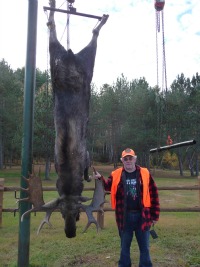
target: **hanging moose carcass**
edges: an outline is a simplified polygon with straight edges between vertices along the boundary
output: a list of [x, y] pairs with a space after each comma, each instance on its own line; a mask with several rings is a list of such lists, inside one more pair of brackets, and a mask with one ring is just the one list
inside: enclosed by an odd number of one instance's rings
[[98, 35], [101, 28], [107, 21], [109, 15], [103, 15], [97, 26], [93, 30], [93, 35], [89, 44], [77, 54], [74, 54], [71, 49], [67, 50], [61, 45], [57, 38], [56, 29], [54, 18], [55, 0], [50, 0], [50, 4], [51, 10], [49, 16], [48, 25], [50, 33], [49, 40], [50, 62], [51, 76], [54, 100], [54, 120], [56, 136], [55, 141], [55, 167], [57, 174], [57, 181], [56, 186], [59, 194], [58, 198], [41, 206], [40, 210], [46, 211], [46, 216], [39, 228], [38, 233], [44, 224], [48, 223], [52, 212], [56, 209], [60, 210], [65, 222], [65, 233], [68, 238], [76, 237], [76, 221], [78, 221], [80, 209], [84, 210], [88, 216], [89, 221], [85, 231], [91, 223], [98, 224], [92, 215], [93, 211], [101, 210], [101, 205], [104, 201], [104, 193], [101, 181], [95, 181], [95, 189], [94, 198], [89, 206], [81, 204], [89, 199], [82, 196], [83, 184], [83, 178], [87, 161], [86, 134], [89, 114], [90, 84], [92, 79], [96, 53]]
[[[90, 85], [93, 75], [97, 44], [97, 40], [101, 27], [106, 23], [108, 16], [104, 15], [98, 25], [93, 31], [93, 35], [89, 44], [78, 53], [74, 54], [70, 49], [67, 52], [57, 39], [54, 17], [54, 13], [51, 9], [48, 24], [50, 33], [49, 42], [50, 60], [51, 76], [54, 98], [54, 119], [56, 136], [55, 141], [55, 166], [58, 178], [56, 186], [60, 197], [55, 202], [59, 207], [65, 222], [65, 235], [70, 238], [76, 236], [76, 221], [79, 216], [80, 207], [85, 208], [80, 203], [88, 199], [81, 196], [83, 188], [83, 177], [87, 158], [86, 139], [86, 135], [89, 113]], [[55, 8], [55, 0], [50, 0], [50, 7]]]

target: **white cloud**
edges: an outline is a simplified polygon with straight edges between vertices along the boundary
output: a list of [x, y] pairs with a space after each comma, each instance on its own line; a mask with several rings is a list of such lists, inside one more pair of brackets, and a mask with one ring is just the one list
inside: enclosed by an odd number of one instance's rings
[[[151, 86], [155, 86], [157, 81], [156, 72], [156, 38], [154, 1], [150, 0], [125, 0], [121, 1], [117, 0], [76, 0], [74, 5], [79, 12], [101, 16], [104, 14], [109, 14], [109, 18], [107, 22], [101, 30], [98, 41], [98, 45], [93, 80], [98, 85], [115, 82], [117, 77], [122, 73], [129, 79], [136, 79], [144, 76]], [[198, 23], [200, 10], [200, 1], [196, 0], [190, 1], [186, 0], [178, 1], [169, 0], [165, 2], [164, 13], [165, 34], [166, 46], [166, 54], [168, 85], [170, 85], [177, 75], [183, 73], [186, 77], [190, 77], [199, 71], [200, 55], [199, 49], [200, 43], [200, 36], [196, 32], [200, 32]], [[1, 38], [0, 47], [0, 59], [4, 58], [14, 69], [25, 65], [26, 55], [28, 4], [27, 0], [12, 1], [0, 1], [0, 34]], [[75, 16], [71, 16], [70, 21], [70, 44], [72, 49], [75, 53], [82, 49], [90, 41], [92, 34], [92, 30], [98, 20]], [[48, 6], [48, 0], [38, 0], [38, 19], [37, 52], [37, 67], [43, 70], [47, 68], [47, 56], [48, 32], [46, 24], [47, 17], [43, 10], [43, 6]], [[65, 29], [66, 18], [66, 14], [56, 12], [56, 22], [59, 41]], [[66, 10], [66, 3], [62, 6], [64, 0], [57, 0], [57, 6]], [[66, 47], [66, 33], [61, 40], [62, 44]], [[161, 50], [161, 34], [159, 34], [159, 50]], [[161, 66], [159, 66], [160, 75], [161, 77]], [[159, 58], [161, 62], [161, 56], [159, 53]]]

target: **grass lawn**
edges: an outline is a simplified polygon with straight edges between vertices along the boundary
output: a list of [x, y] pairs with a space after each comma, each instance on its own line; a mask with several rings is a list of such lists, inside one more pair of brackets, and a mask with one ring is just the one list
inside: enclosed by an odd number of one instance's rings
[[[84, 235], [82, 232], [87, 222], [85, 214], [81, 213], [80, 221], [77, 224], [77, 237], [72, 239], [66, 239], [64, 232], [64, 222], [59, 212], [54, 212], [51, 217], [52, 229], [46, 224], [37, 237], [36, 233], [37, 229], [45, 214], [39, 211], [35, 216], [32, 212], [31, 216], [30, 237], [30, 249], [29, 262], [31, 267], [62, 267], [79, 266], [84, 267], [88, 266], [95, 267], [105, 266], [106, 267], [116, 267], [119, 256], [119, 239], [114, 216], [114, 212], [105, 212], [105, 216], [104, 229], [97, 234], [93, 224]], [[200, 212], [161, 212], [160, 219], [155, 228], [159, 238], [155, 240], [151, 239], [151, 256], [155, 267], [200, 267]], [[15, 218], [13, 213], [4, 212], [2, 226], [0, 229], [0, 267], [12, 267], [17, 266], [18, 250], [18, 235], [19, 217], [17, 212]], [[199, 207], [199, 192], [191, 190], [183, 191], [159, 191], [161, 207]], [[155, 174], [155, 180], [158, 186], [188, 185], [189, 186], [198, 185], [197, 178], [172, 178], [174, 177], [167, 178], [157, 177]], [[0, 171], [0, 178], [5, 178], [5, 186], [19, 186], [20, 174], [20, 169], [12, 169]], [[4, 192], [3, 208], [17, 208], [14, 192]], [[134, 239], [132, 244], [131, 255], [133, 264], [132, 267], [138, 266], [138, 248]], [[107, 177], [113, 167], [100, 165], [95, 168]], [[43, 181], [43, 186], [55, 186], [56, 175], [52, 171], [51, 176], [51, 181]], [[44, 196], [45, 202], [58, 196], [56, 192], [44, 192]], [[93, 184], [85, 182], [85, 186], [90, 188]], [[83, 192], [84, 195], [89, 192]]]

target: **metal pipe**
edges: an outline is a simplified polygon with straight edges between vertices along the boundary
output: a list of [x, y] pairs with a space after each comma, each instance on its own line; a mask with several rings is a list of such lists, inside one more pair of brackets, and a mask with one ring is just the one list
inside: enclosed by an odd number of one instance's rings
[[54, 11], [64, 13], [66, 13], [74, 15], [87, 17], [96, 19], [101, 20], [102, 18], [102, 17], [94, 15], [87, 14], [83, 13], [81, 13], [74, 11], [60, 9], [48, 7], [44, 6], [43, 8], [45, 12], [47, 10]]
[[188, 146], [196, 144], [196, 141], [195, 140], [191, 140], [189, 141], [188, 141], [177, 143], [170, 145], [156, 148], [150, 149], [150, 153], [160, 152], [165, 150], [174, 149], [172, 148], [177, 148], [185, 146]]
[[[38, 0], [28, 0], [28, 18], [27, 41], [26, 62], [25, 69], [24, 92], [24, 100], [23, 123], [23, 129], [22, 152], [22, 163], [21, 188], [27, 188], [27, 185], [23, 177], [28, 177], [28, 174], [32, 172], [32, 152], [33, 130], [34, 105], [35, 85], [36, 63], [36, 50], [37, 28], [37, 20]], [[22, 214], [31, 208], [31, 203], [24, 201], [19, 203], [19, 229], [18, 252], [18, 267], [29, 267], [29, 258], [30, 236], [30, 214], [26, 216], [21, 223], [21, 218]], [[20, 198], [23, 198], [27, 197], [27, 193], [21, 190], [20, 194]]]

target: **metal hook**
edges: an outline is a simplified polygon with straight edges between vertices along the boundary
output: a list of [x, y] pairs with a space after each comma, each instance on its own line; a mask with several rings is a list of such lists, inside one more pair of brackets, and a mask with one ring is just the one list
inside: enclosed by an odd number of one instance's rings
[[14, 216], [15, 217], [16, 216], [16, 212], [20, 211], [19, 210], [18, 208], [13, 210]]
[[21, 198], [17, 197], [17, 190], [14, 191], [15, 199], [19, 199]]

